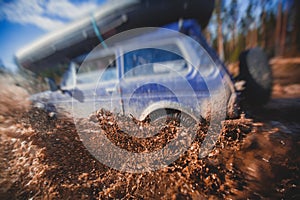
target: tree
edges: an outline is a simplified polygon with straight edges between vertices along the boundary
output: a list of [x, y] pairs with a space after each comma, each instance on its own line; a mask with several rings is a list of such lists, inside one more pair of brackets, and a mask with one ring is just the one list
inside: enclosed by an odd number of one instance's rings
[[222, 27], [221, 11], [222, 9], [222, 0], [216, 0], [216, 7], [217, 23], [217, 39], [218, 53], [221, 60], [224, 60], [224, 47], [223, 43], [224, 43]]
[[231, 31], [231, 35], [230, 50], [231, 51], [235, 48], [237, 36], [237, 30], [238, 14], [238, 1], [236, 0], [231, 0], [228, 14], [229, 14], [228, 18], [229, 24], [229, 26], [228, 26]]
[[260, 44], [262, 48], [265, 48], [266, 44], [266, 39], [267, 41], [266, 34], [266, 17], [267, 13], [266, 8], [266, 0], [261, 0], [262, 9], [261, 18], [261, 23], [262, 21], [261, 28], [261, 44]]
[[283, 55], [285, 51], [286, 34], [287, 30], [288, 18], [289, 5], [289, 1], [285, 1], [285, 6], [282, 22], [282, 29], [280, 41], [280, 55]]
[[300, 21], [300, 2], [299, 0], [295, 0], [294, 3], [294, 7], [293, 5], [294, 11], [294, 17], [293, 30], [292, 43], [294, 46], [294, 50], [300, 54], [300, 25], [299, 27]]
[[275, 44], [276, 42], [275, 46], [276, 50], [275, 51], [276, 55], [280, 55], [280, 40], [281, 36], [282, 20], [282, 0], [279, 0], [278, 4], [277, 13], [276, 25], [275, 40]]
[[244, 50], [258, 45], [263, 48], [270, 57], [282, 55], [283, 56], [300, 56], [300, 0], [250, 0], [243, 12], [240, 11], [243, 6], [244, 1], [234, 0], [216, 0], [216, 8], [210, 24], [211, 29], [207, 29], [212, 33], [207, 35], [211, 40], [221, 59], [232, 62], [237, 61], [240, 52]]

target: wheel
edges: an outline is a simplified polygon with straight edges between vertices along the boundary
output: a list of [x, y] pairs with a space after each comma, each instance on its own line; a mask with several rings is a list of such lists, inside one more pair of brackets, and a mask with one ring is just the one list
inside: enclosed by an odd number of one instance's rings
[[271, 69], [269, 65], [267, 56], [262, 49], [258, 48], [253, 48], [243, 52], [242, 52], [239, 58], [240, 62], [240, 71], [238, 79], [246, 81], [245, 88], [243, 92], [245, 99], [246, 103], [255, 106], [260, 106], [268, 102], [271, 95], [272, 89], [272, 84], [273, 82], [272, 77], [272, 73]]
[[159, 109], [149, 114], [149, 117], [148, 117], [151, 122], [155, 122], [159, 121], [165, 123], [163, 124], [167, 124], [171, 122], [175, 122], [178, 126], [182, 126], [187, 128], [190, 127], [194, 126], [197, 123], [196, 120], [187, 114], [183, 112], [177, 110], [171, 109]]

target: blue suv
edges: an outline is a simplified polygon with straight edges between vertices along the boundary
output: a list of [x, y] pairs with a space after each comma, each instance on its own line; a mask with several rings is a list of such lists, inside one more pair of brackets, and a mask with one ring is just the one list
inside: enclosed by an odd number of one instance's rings
[[165, 114], [174, 116], [182, 113], [195, 120], [205, 118], [212, 112], [213, 104], [218, 104], [218, 112], [227, 113], [227, 116], [233, 117], [237, 115], [238, 98], [234, 82], [225, 68], [213, 51], [206, 43], [202, 36], [197, 22], [193, 20], [186, 20], [181, 23], [173, 23], [161, 28], [145, 28], [132, 30], [125, 33], [117, 41], [114, 37], [106, 42], [107, 47], [99, 46], [86, 56], [78, 58], [72, 61], [68, 70], [63, 77], [62, 83], [57, 87], [52, 80], [48, 79], [53, 92], [49, 91], [31, 96], [36, 105], [44, 107], [51, 112], [61, 109], [71, 112], [78, 117], [84, 117], [101, 108], [123, 115], [131, 115], [142, 121], [151, 115], [152, 119]]

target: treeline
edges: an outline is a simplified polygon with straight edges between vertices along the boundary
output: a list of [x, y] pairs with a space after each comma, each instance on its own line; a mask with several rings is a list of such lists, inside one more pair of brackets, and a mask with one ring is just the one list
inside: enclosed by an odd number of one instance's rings
[[246, 49], [257, 46], [262, 47], [270, 57], [293, 57], [300, 56], [300, 0], [253, 0], [249, 1], [227, 0], [216, 0], [216, 8], [212, 18], [211, 23], [204, 32], [208, 40], [217, 51], [221, 58], [228, 62], [236, 62], [240, 53]]

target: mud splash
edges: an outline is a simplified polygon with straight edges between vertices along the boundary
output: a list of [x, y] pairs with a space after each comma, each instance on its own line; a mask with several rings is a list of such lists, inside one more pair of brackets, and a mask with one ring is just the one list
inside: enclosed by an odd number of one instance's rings
[[[165, 168], [157, 171], [138, 174], [122, 173], [105, 166], [92, 157], [82, 144], [76, 132], [76, 128], [72, 120], [68, 119], [56, 120], [49, 118], [46, 112], [34, 109], [27, 112], [14, 116], [14, 121], [1, 121], [1, 127], [7, 127], [1, 129], [1, 157], [3, 161], [1, 165], [1, 199], [31, 198], [54, 199], [75, 198], [128, 199], [132, 198], [137, 199], [187, 199], [218, 198], [295, 198], [299, 197], [299, 139], [281, 131], [281, 129], [264, 124], [243, 119], [227, 121], [223, 123], [223, 128], [216, 146], [207, 157], [200, 160], [198, 154], [206, 127], [198, 128], [196, 138], [188, 151], [172, 164]], [[146, 141], [140, 141], [130, 146], [131, 150], [138, 152], [145, 151]], [[108, 132], [114, 142], [122, 145], [119, 140], [123, 141], [123, 137], [115, 137], [114, 132]], [[168, 142], [171, 137], [166, 139], [157, 143]], [[94, 123], [91, 118], [88, 123]]]
[[[0, 139], [0, 199], [27, 199], [31, 198], [44, 199], [205, 199], [217, 199], [221, 198], [242, 199], [248, 198], [257, 199], [263, 198], [280, 199], [300, 199], [300, 151], [299, 120], [295, 117], [300, 108], [298, 100], [273, 100], [264, 110], [253, 110], [249, 113], [256, 118], [249, 120], [243, 118], [236, 120], [228, 120], [223, 123], [223, 127], [215, 147], [206, 157], [199, 159], [199, 151], [208, 125], [202, 124], [189, 131], [196, 131], [196, 136], [188, 151], [181, 155], [175, 162], [164, 168], [156, 171], [135, 174], [122, 172], [112, 169], [100, 163], [87, 151], [78, 135], [73, 120], [68, 118], [52, 119], [43, 111], [29, 107], [29, 103], [24, 103], [27, 93], [20, 88], [2, 85], [5, 89], [1, 90]], [[137, 152], [153, 151], [160, 148], [176, 137], [176, 121], [158, 130], [155, 140], [137, 140], [126, 135], [118, 134], [116, 124], [108, 124], [108, 114], [99, 121], [106, 130], [106, 136], [115, 144], [130, 151]], [[92, 117], [81, 121], [89, 130], [98, 123], [99, 119]], [[127, 128], [139, 129], [136, 123], [128, 123]], [[124, 123], [129, 121], [115, 117], [118, 123]], [[18, 92], [18, 96], [14, 95], [17, 90], [22, 90]], [[11, 96], [15, 96], [15, 100], [11, 101]]]

